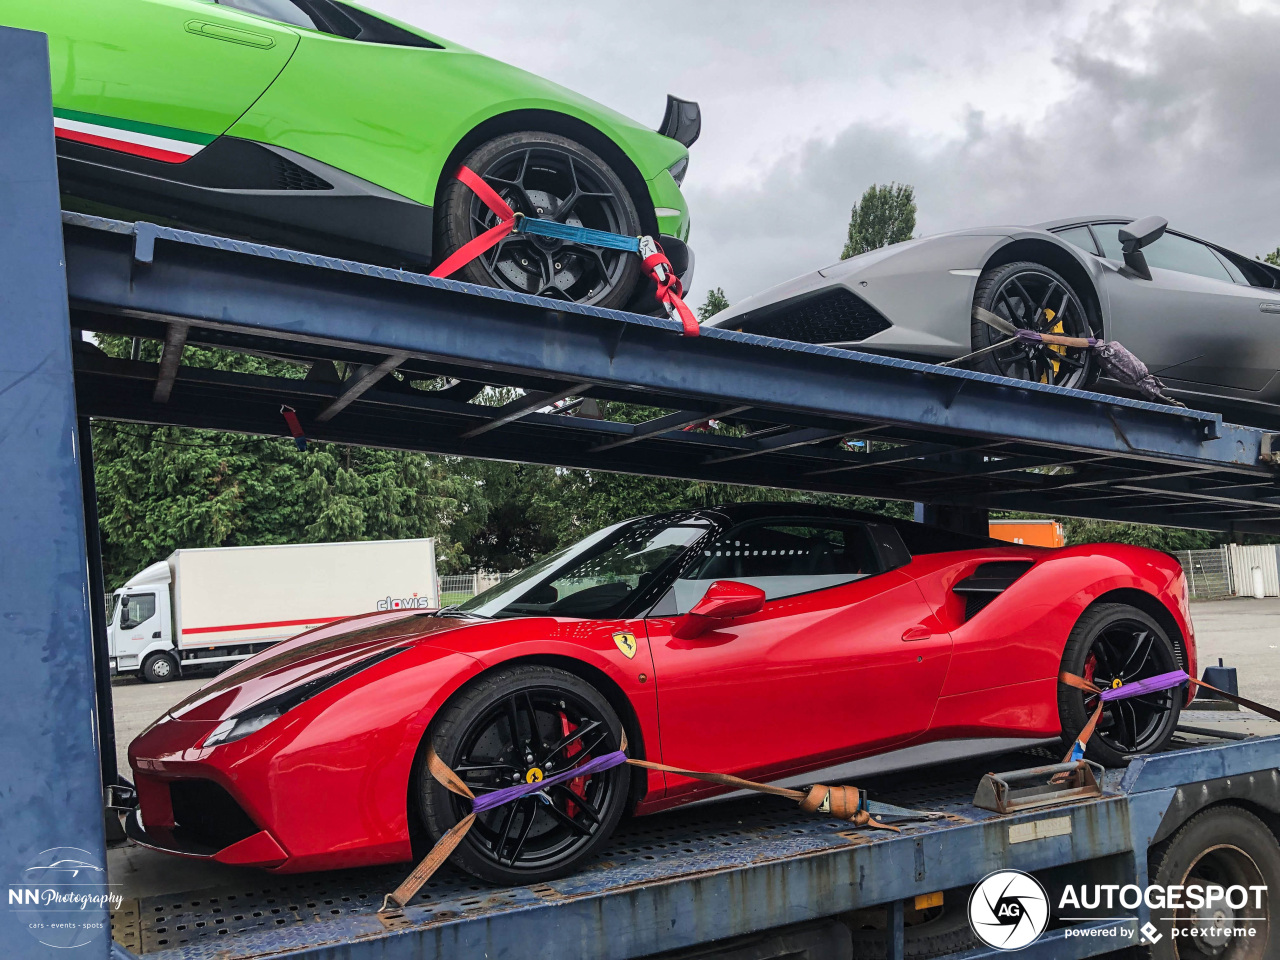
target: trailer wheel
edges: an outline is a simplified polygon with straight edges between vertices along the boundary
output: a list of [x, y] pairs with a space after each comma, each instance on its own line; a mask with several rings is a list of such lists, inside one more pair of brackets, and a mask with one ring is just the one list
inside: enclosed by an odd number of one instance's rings
[[[962, 952], [982, 946], [973, 932], [963, 905], [968, 898], [956, 898], [939, 907], [926, 911], [913, 924], [909, 915], [904, 930], [904, 957], [908, 960], [926, 960]], [[852, 942], [851, 960], [884, 960], [889, 955], [885, 925], [887, 912], [879, 908], [843, 915], [841, 919], [850, 927]]]
[[[457, 693], [438, 713], [427, 735], [438, 756], [477, 794], [523, 783], [533, 783], [619, 748], [624, 727], [606, 698], [588, 682], [564, 670], [536, 664], [517, 664], [485, 676]], [[481, 813], [452, 856], [453, 863], [485, 881], [507, 885], [537, 883], [571, 873], [608, 840], [627, 806], [629, 775], [624, 765], [575, 779]], [[423, 748], [415, 765], [415, 789], [424, 826], [432, 839], [439, 838], [470, 812], [471, 802], [448, 791], [429, 774]]]
[[[1145, 612], [1126, 604], [1102, 603], [1089, 607], [1076, 623], [1065, 646], [1061, 670], [1090, 680], [1103, 687], [1127, 683], [1181, 669], [1173, 643], [1163, 628]], [[1105, 708], [1097, 728], [1087, 745], [1086, 756], [1109, 767], [1123, 767], [1136, 754], [1156, 752], [1164, 747], [1175, 732], [1184, 693], [1181, 687], [1153, 694], [1112, 701]], [[1096, 708], [1098, 697], [1059, 682], [1058, 702], [1063, 741], [1069, 746], [1082, 731]]]
[[144, 661], [141, 667], [141, 675], [145, 681], [155, 683], [179, 679], [179, 664], [171, 654], [161, 652], [149, 655]]
[[1255, 814], [1233, 804], [1208, 808], [1190, 819], [1178, 832], [1149, 851], [1150, 881], [1166, 888], [1177, 885], [1199, 889], [1243, 887], [1248, 895], [1243, 903], [1239, 898], [1198, 909], [1152, 910], [1152, 919], [1160, 939], [1148, 948], [1151, 960], [1265, 960], [1276, 955], [1280, 937], [1271, 927], [1271, 891], [1280, 891], [1280, 845], [1271, 831]]

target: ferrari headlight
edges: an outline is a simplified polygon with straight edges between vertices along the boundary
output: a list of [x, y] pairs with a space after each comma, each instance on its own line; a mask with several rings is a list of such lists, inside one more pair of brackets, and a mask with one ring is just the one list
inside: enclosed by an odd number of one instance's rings
[[209, 747], [234, 742], [262, 729], [289, 711], [323, 691], [388, 658], [409, 648], [402, 646], [387, 649], [348, 665], [331, 673], [312, 679], [289, 690], [254, 705], [243, 712], [222, 722], [203, 740], [203, 747]]
[[689, 158], [687, 155], [668, 168], [669, 172], [678, 185], [682, 185], [684, 179], [689, 165]]

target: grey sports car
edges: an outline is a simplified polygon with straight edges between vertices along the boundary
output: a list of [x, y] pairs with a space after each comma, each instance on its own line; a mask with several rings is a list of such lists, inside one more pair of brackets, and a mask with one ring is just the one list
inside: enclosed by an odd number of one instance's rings
[[[1072, 387], [1092, 387], [1099, 373], [1089, 351], [1015, 340], [973, 316], [979, 306], [1021, 327], [1079, 337], [1096, 336], [1120, 341], [1165, 382], [1169, 392], [1191, 405], [1273, 422], [1280, 413], [1280, 268], [1171, 230], [1161, 217], [1073, 217], [1036, 225], [974, 228], [903, 242], [857, 256], [770, 289], [714, 316], [707, 325], [934, 362], [954, 360], [1008, 340], [1009, 345], [989, 349], [963, 362], [975, 370]], [[1119, 389], [1104, 380], [1102, 389]]]

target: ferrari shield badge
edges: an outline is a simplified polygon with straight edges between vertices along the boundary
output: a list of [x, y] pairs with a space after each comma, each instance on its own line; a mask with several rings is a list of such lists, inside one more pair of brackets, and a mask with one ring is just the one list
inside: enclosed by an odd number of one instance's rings
[[613, 634], [613, 640], [620, 651], [629, 659], [633, 659], [637, 650], [637, 642], [634, 633], [630, 632], [618, 632]]

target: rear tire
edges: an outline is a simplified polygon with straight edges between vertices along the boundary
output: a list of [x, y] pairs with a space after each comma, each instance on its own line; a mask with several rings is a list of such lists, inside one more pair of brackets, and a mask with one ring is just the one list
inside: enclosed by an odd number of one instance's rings
[[[635, 237], [642, 231], [637, 208], [621, 179], [597, 154], [576, 141], [552, 133], [531, 131], [505, 135], [483, 144], [466, 156], [463, 164], [485, 179], [517, 213]], [[581, 246], [568, 241], [513, 234], [451, 275], [455, 279], [482, 285], [620, 310], [631, 300], [641, 277], [640, 261], [634, 254]], [[435, 250], [438, 263], [498, 221], [468, 186], [453, 178], [441, 185], [435, 219]]]
[[148, 682], [154, 683], [171, 681], [179, 678], [180, 671], [178, 661], [169, 653], [153, 653], [144, 660], [141, 666], [140, 672], [143, 679]]
[[[1125, 683], [1182, 669], [1178, 653], [1164, 629], [1146, 613], [1127, 604], [1103, 603], [1090, 606], [1076, 623], [1065, 646], [1061, 670], [1107, 686], [1117, 679]], [[1109, 767], [1124, 767], [1136, 754], [1157, 752], [1167, 744], [1175, 732], [1185, 691], [1179, 686], [1161, 693], [1110, 702], [1086, 748], [1086, 757]], [[1058, 704], [1064, 744], [1069, 747], [1086, 725], [1097, 705], [1097, 697], [1060, 682], [1058, 686]]]
[[[528, 780], [535, 768], [540, 779], [583, 759], [619, 749], [623, 726], [608, 700], [587, 681], [563, 670], [543, 665], [521, 664], [497, 670], [459, 691], [439, 712], [426, 735], [441, 759], [478, 793]], [[593, 775], [583, 783], [573, 781], [481, 814], [452, 856], [453, 863], [475, 876], [495, 884], [518, 885], [542, 882], [572, 873], [608, 840], [628, 804], [629, 770], [624, 764]], [[470, 802], [447, 791], [429, 774], [424, 748], [415, 766], [415, 789], [424, 826], [433, 843], [470, 811]], [[585, 730], [585, 735], [557, 752], [551, 748], [566, 739], [566, 731]]]
[[[1275, 836], [1259, 818], [1239, 806], [1225, 805], [1206, 809], [1195, 816], [1167, 840], [1150, 849], [1148, 857], [1151, 883], [1168, 889], [1174, 885], [1266, 886], [1259, 909], [1253, 890], [1243, 908], [1217, 904], [1214, 910], [1177, 909], [1174, 920], [1168, 919], [1169, 910], [1154, 910], [1152, 919], [1162, 938], [1147, 950], [1152, 960], [1265, 960], [1276, 955], [1280, 936], [1273, 926], [1271, 897], [1280, 893], [1280, 849]], [[1256, 930], [1256, 937], [1223, 937], [1219, 934], [1173, 937], [1173, 928], [1201, 930], [1212, 926], [1251, 928]]]

